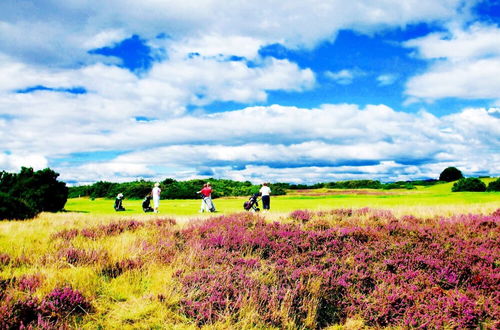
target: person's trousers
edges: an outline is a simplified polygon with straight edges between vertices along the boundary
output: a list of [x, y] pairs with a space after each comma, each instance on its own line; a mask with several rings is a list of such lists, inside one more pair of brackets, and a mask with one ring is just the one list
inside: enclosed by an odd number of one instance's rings
[[262, 202], [263, 206], [263, 209], [269, 210], [270, 208], [270, 197], [269, 195], [265, 195], [261, 197]]

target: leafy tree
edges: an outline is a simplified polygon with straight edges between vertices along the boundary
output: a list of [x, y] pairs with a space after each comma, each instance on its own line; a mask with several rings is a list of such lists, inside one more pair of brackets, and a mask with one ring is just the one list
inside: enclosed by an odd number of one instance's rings
[[440, 182], [441, 181], [450, 182], [458, 180], [464, 178], [463, 175], [461, 171], [454, 167], [448, 167], [442, 171], [439, 177]]
[[[4, 202], [15, 203], [10, 205], [17, 203], [16, 199], [19, 200], [37, 213], [45, 211], [50, 212], [56, 212], [63, 209], [68, 197], [68, 189], [65, 183], [57, 180], [59, 174], [48, 168], [39, 171], [35, 171], [31, 168], [22, 167], [20, 173], [8, 173], [4, 171], [0, 173], [0, 191], [13, 198], [11, 199], [3, 199]], [[23, 207], [19, 205], [21, 214]]]
[[500, 191], [500, 178], [498, 178], [498, 179], [489, 183], [487, 188], [486, 191]]
[[11, 220], [16, 219], [21, 220], [33, 218], [37, 213], [33, 208], [28, 205], [22, 200], [18, 198], [9, 195], [3, 192], [0, 192], [0, 219], [4, 219]]
[[484, 182], [477, 178], [463, 178], [454, 183], [454, 184], [451, 191], [456, 192], [466, 191], [475, 192], [482, 192], [486, 191], [486, 186]]

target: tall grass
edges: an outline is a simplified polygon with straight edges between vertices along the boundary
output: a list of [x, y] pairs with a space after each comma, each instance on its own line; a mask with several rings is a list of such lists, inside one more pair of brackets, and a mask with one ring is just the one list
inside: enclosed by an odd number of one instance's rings
[[0, 328], [30, 326], [42, 328], [66, 327], [85, 328], [302, 328], [322, 328], [330, 326], [363, 327], [498, 328], [499, 324], [500, 211], [476, 205], [477, 215], [467, 208], [454, 210], [448, 205], [439, 205], [424, 212], [422, 208], [395, 208], [391, 210], [369, 208], [311, 209], [269, 213], [264, 216], [248, 213], [220, 214], [214, 217], [201, 216], [195, 218], [142, 215], [43, 214], [30, 222], [0, 222]]

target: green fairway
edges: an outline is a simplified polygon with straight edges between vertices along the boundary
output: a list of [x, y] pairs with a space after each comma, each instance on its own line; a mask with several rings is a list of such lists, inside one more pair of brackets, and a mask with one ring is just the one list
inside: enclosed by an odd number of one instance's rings
[[[389, 209], [396, 211], [410, 210], [425, 214], [427, 209], [442, 209], [452, 213], [459, 212], [479, 211], [483, 209], [487, 211], [500, 207], [500, 192], [451, 192], [452, 183], [446, 183], [427, 187], [421, 187], [411, 190], [373, 190], [369, 189], [349, 190], [331, 190], [323, 189], [311, 190], [291, 191], [286, 195], [272, 197], [271, 206], [272, 211], [279, 213], [290, 212], [297, 209], [309, 209], [313, 210], [337, 208], [356, 208], [365, 207]], [[79, 212], [99, 215], [104, 214], [117, 214], [128, 215], [143, 214], [141, 206], [141, 200], [131, 200], [125, 199], [124, 204], [126, 211], [116, 213], [113, 208], [114, 201], [110, 199], [73, 198], [68, 200], [65, 209], [70, 212]], [[197, 214], [200, 208], [201, 200], [161, 200], [160, 214], [175, 216]], [[243, 204], [247, 197], [239, 197], [237, 198], [223, 198], [215, 199], [214, 202], [219, 213], [230, 213], [243, 211]], [[495, 179], [482, 179], [486, 184]]]

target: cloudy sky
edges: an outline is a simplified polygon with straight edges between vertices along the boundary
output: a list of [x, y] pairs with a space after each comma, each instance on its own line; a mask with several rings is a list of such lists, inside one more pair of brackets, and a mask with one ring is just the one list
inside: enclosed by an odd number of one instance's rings
[[420, 0], [289, 0], [285, 1], [161, 0], [1, 0], [0, 5], [0, 170], [15, 172], [22, 166], [55, 169], [69, 185], [99, 181], [160, 180], [169, 177], [181, 180], [208, 177], [240, 180], [306, 183], [359, 179], [377, 179], [383, 181], [436, 178], [446, 166], [456, 166], [467, 176], [500, 175], [500, 1]]

